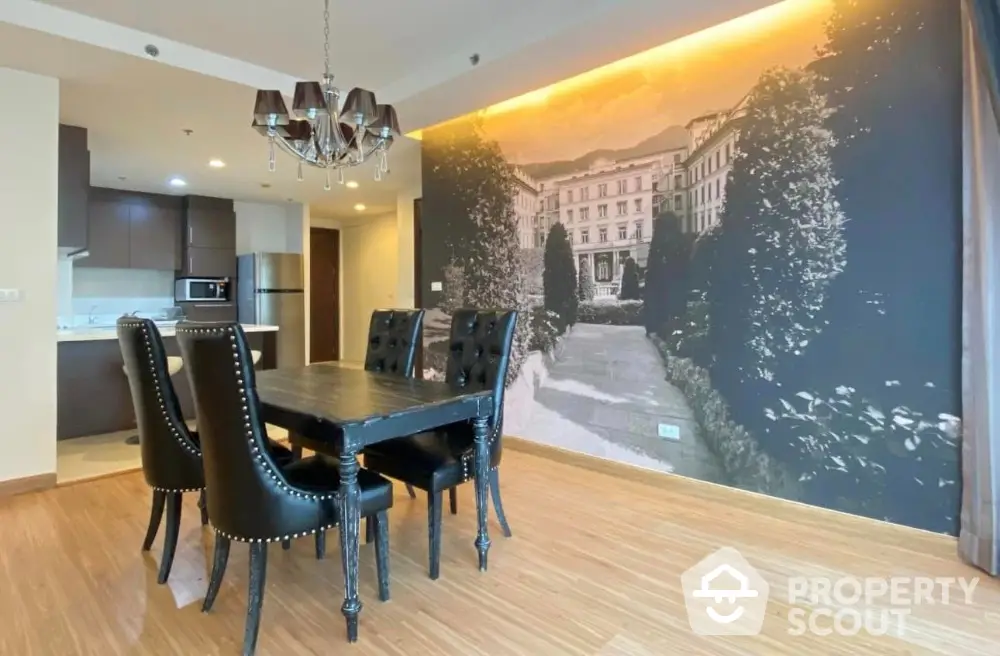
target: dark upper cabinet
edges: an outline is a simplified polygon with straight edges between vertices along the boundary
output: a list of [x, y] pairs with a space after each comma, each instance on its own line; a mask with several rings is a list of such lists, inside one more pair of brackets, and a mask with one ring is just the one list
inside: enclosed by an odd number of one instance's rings
[[235, 248], [212, 248], [188, 247], [181, 272], [181, 277], [230, 278], [235, 278], [237, 274], [237, 262]]
[[130, 231], [129, 238], [130, 268], [141, 269], [174, 270], [181, 268], [179, 243], [177, 237], [181, 229], [181, 215], [179, 207], [171, 208], [160, 202], [149, 201], [130, 204]]
[[184, 228], [182, 233], [183, 251], [180, 275], [184, 277], [236, 277], [236, 219], [232, 200], [198, 196], [187, 196], [184, 203]]
[[89, 200], [89, 256], [76, 261], [75, 266], [97, 268], [121, 268], [174, 270], [181, 269], [179, 235], [182, 220], [181, 199], [177, 197], [97, 188], [92, 188]]
[[79, 267], [108, 268], [128, 268], [130, 264], [130, 212], [127, 204], [113, 200], [94, 198], [89, 203], [89, 256], [75, 261], [74, 266]]
[[184, 237], [186, 246], [199, 248], [230, 249], [235, 250], [236, 240], [236, 222], [233, 200], [196, 196], [188, 196], [185, 200], [185, 230]]
[[88, 199], [90, 184], [90, 156], [87, 140], [87, 132], [85, 128], [63, 125], [59, 125], [58, 168], [58, 247], [81, 251], [89, 246]]

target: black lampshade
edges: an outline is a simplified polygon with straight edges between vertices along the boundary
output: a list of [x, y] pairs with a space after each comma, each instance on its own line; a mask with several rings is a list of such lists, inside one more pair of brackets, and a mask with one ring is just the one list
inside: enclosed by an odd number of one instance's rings
[[360, 124], [369, 125], [378, 118], [378, 108], [374, 92], [358, 88], [353, 88], [347, 95], [344, 104], [343, 110], [341, 113], [343, 117], [352, 123], [357, 124], [359, 123], [358, 117], [361, 116]]
[[381, 104], [377, 106], [377, 117], [375, 121], [371, 123], [369, 127], [374, 131], [381, 134], [383, 130], [387, 129], [389, 134], [400, 135], [401, 133], [396, 112], [393, 106], [388, 104]]
[[280, 92], [276, 90], [257, 90], [254, 115], [255, 124], [264, 125], [268, 125], [272, 116], [274, 125], [286, 125], [289, 120], [288, 111]]
[[293, 104], [293, 111], [296, 116], [300, 118], [308, 118], [311, 112], [316, 116], [329, 114], [328, 110], [321, 86], [318, 82], [300, 82], [296, 83]]

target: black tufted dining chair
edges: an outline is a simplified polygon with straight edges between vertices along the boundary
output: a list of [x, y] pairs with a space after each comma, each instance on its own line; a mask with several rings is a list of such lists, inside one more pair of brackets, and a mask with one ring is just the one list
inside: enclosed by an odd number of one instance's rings
[[[216, 539], [213, 567], [203, 607], [204, 612], [211, 610], [223, 579], [232, 540], [250, 544], [250, 582], [243, 654], [253, 654], [256, 645], [264, 590], [268, 544], [314, 534], [338, 525], [339, 466], [335, 460], [318, 455], [281, 465], [270, 453], [260, 412], [250, 351], [244, 334], [238, 323], [210, 325], [180, 324], [176, 330], [194, 395], [199, 421], [207, 494], [208, 514]], [[358, 474], [362, 518], [374, 516], [378, 535], [376, 550], [379, 596], [383, 601], [389, 598], [388, 510], [392, 504], [392, 483], [379, 475], [361, 468]]]
[[129, 384], [138, 430], [142, 466], [146, 482], [153, 490], [151, 515], [142, 547], [143, 551], [149, 551], [160, 526], [165, 505], [167, 510], [166, 533], [158, 578], [160, 585], [167, 581], [176, 549], [181, 517], [183, 493], [200, 492], [199, 504], [203, 526], [207, 523], [201, 450], [197, 435], [189, 430], [183, 419], [178, 400], [167, 367], [167, 358], [160, 333], [152, 320], [121, 316], [116, 323], [117, 335]]
[[[437, 431], [423, 433], [370, 446], [364, 450], [364, 467], [426, 491], [428, 497], [429, 573], [432, 579], [438, 579], [440, 564], [442, 493], [470, 480], [474, 475], [474, 437], [471, 423], [462, 422]], [[502, 452], [502, 428], [503, 396], [518, 312], [511, 310], [482, 310], [464, 309], [454, 312], [450, 330], [446, 382], [458, 388], [475, 389], [493, 389], [495, 409], [490, 424], [489, 447], [490, 491], [497, 516], [505, 536], [510, 538], [511, 532], [504, 513], [500, 494], [498, 469]]]
[[[413, 378], [416, 352], [420, 338], [420, 333], [425, 313], [423, 309], [407, 310], [383, 309], [373, 311], [370, 322], [364, 368], [369, 371], [392, 374], [408, 378]], [[457, 501], [454, 488], [451, 492], [452, 513], [457, 512]], [[406, 490], [412, 499], [416, 496], [412, 485], [406, 484]], [[366, 539], [371, 540], [371, 531], [366, 528]]]

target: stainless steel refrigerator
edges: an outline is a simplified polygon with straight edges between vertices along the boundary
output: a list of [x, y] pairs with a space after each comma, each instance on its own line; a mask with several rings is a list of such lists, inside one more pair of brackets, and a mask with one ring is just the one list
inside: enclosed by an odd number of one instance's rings
[[277, 336], [277, 367], [305, 366], [305, 311], [303, 257], [299, 254], [281, 253], [254, 253], [239, 256], [237, 289], [238, 301], [238, 318], [241, 323], [276, 325], [279, 329]]

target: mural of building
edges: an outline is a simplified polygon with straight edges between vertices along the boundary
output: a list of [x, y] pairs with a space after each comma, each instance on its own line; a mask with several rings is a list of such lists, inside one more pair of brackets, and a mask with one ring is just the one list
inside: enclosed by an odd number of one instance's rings
[[745, 116], [746, 96], [735, 107], [727, 111], [707, 113], [690, 121], [686, 126], [690, 136], [690, 154], [683, 165], [687, 173], [687, 191], [688, 203], [686, 212], [682, 215], [686, 232], [701, 232], [719, 223], [725, 197], [726, 184], [736, 152], [741, 119]]
[[519, 244], [522, 249], [535, 248], [544, 245], [544, 233], [539, 230], [538, 222], [539, 194], [536, 182], [520, 168], [515, 168], [514, 172], [517, 183], [513, 194], [514, 206], [518, 231]]

